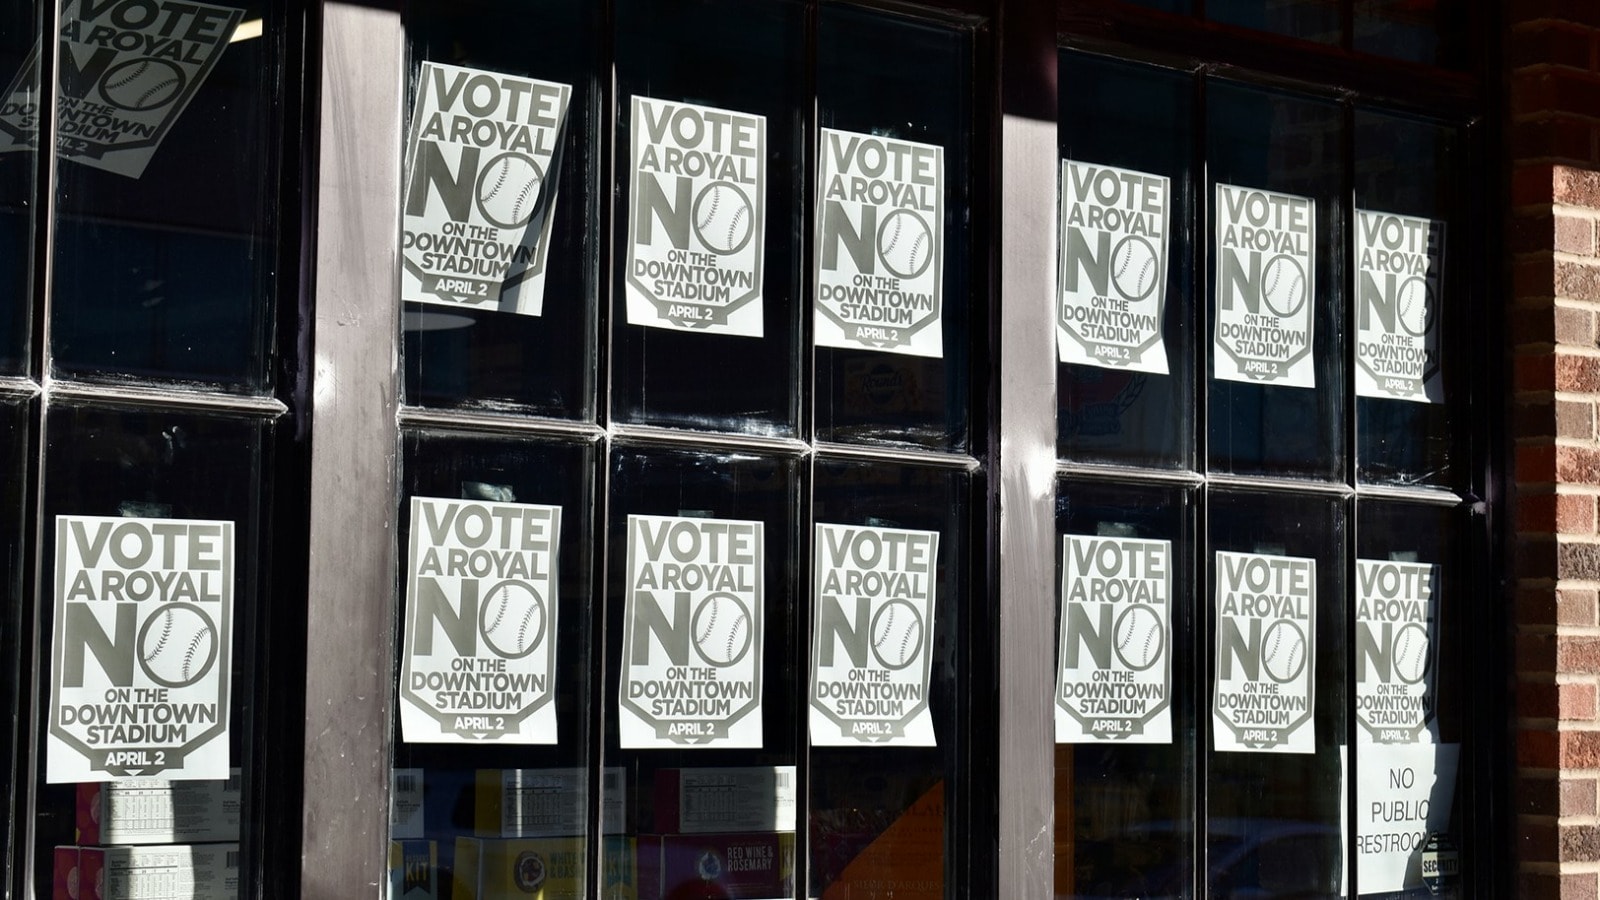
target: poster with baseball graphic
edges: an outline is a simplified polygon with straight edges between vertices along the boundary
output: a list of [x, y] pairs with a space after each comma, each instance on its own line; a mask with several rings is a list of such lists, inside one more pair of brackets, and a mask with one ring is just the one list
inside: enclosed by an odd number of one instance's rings
[[620, 739], [622, 748], [760, 748], [764, 742], [761, 721], [764, 602], [763, 580], [764, 528], [763, 522], [709, 518], [629, 515], [627, 545], [627, 585], [619, 698]]
[[1220, 183], [1216, 184], [1216, 206], [1214, 375], [1216, 379], [1307, 388], [1314, 388], [1313, 331], [1316, 298], [1315, 259], [1315, 199]]
[[1171, 742], [1171, 615], [1170, 611], [1171, 543], [1163, 540], [1069, 535], [1063, 538], [1060, 635], [1055, 710], [1057, 743], [1121, 742], [1166, 744]]
[[936, 740], [928, 700], [935, 621], [935, 589], [939, 536], [938, 532], [819, 523], [815, 527], [810, 733], [814, 746], [936, 746]]
[[1061, 362], [1163, 374], [1169, 371], [1162, 331], [1166, 305], [1170, 180], [1165, 176], [1063, 159], [1060, 176], [1060, 228], [1057, 342]]
[[[142, 175], [164, 138], [210, 74], [243, 15], [243, 10], [184, 0], [63, 0], [58, 58], [57, 157], [134, 179]], [[0, 99], [0, 153], [36, 150], [40, 123], [37, 45]]]
[[686, 103], [634, 96], [631, 105], [631, 196], [629, 206], [625, 289], [628, 324], [761, 338], [766, 172], [766, 117]]
[[158, 518], [57, 516], [55, 534], [55, 579], [46, 774], [47, 783], [102, 782], [119, 778], [157, 776], [169, 780], [228, 779], [230, 768], [228, 740], [235, 554], [233, 522]]
[[1357, 330], [1356, 385], [1359, 396], [1429, 403], [1444, 402], [1444, 388], [1440, 370], [1440, 307], [1444, 244], [1444, 222], [1357, 208], [1355, 237]]
[[875, 350], [936, 358], [942, 356], [942, 291], [944, 206], [943, 147], [905, 140], [824, 128], [820, 132], [815, 264], [815, 344], [822, 346]]
[[1356, 708], [1359, 742], [1382, 744], [1431, 743], [1437, 740], [1435, 677], [1436, 673], [1437, 589], [1441, 567], [1428, 563], [1359, 559], [1357, 573], [1357, 603], [1355, 625], [1356, 679]]
[[564, 126], [572, 91], [568, 85], [425, 61], [420, 70], [406, 155], [406, 189], [402, 241], [402, 300], [490, 309], [532, 316], [541, 316], [549, 245], [560, 178]]
[[1213, 702], [1214, 748], [1219, 751], [1297, 753], [1314, 753], [1316, 561], [1310, 558], [1217, 551], [1215, 555], [1216, 658]]
[[559, 595], [558, 563], [562, 509], [558, 506], [420, 497], [412, 497], [400, 687], [401, 736], [409, 743], [558, 744], [555, 690]]

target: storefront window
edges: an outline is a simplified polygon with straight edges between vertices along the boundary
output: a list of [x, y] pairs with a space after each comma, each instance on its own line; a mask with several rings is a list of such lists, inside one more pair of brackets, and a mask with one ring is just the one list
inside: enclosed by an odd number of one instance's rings
[[39, 104], [37, 56], [31, 54], [39, 31], [39, 5], [21, 1], [0, 12], [0, 80], [9, 80], [4, 94], [0, 96], [0, 152], [7, 151], [0, 161], [0, 267], [5, 274], [0, 275], [0, 375], [21, 375], [27, 371], [34, 245], [33, 199], [36, 188], [36, 149], [26, 140]]

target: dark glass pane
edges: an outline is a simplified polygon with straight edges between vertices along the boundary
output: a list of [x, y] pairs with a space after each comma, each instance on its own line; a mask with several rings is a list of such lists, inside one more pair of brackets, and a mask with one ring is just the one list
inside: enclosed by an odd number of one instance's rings
[[1196, 510], [1188, 490], [1169, 487], [1142, 487], [1082, 481], [1061, 481], [1057, 493], [1058, 624], [1058, 670], [1056, 682], [1055, 897], [1189, 897], [1196, 859], [1192, 814], [1196, 799], [1196, 697], [1197, 669], [1193, 546], [1196, 535]]
[[1354, 45], [1356, 50], [1414, 62], [1456, 68], [1465, 68], [1470, 62], [1470, 48], [1468, 44], [1468, 19], [1471, 0], [1355, 0]]
[[[822, 129], [818, 144], [822, 170], [842, 177], [836, 185], [819, 183], [816, 273], [825, 298], [816, 314], [817, 437], [822, 440], [909, 443], [939, 450], [963, 451], [968, 448], [971, 348], [983, 345], [972, 314], [973, 282], [971, 240], [973, 110], [971, 32], [831, 5], [822, 7], [818, 41], [818, 101]], [[903, 223], [915, 224], [917, 238], [931, 238], [940, 251], [918, 265], [915, 241], [897, 236]], [[913, 160], [930, 160], [941, 149], [942, 170], [933, 185], [917, 182], [934, 178]], [[896, 186], [877, 203], [866, 184]], [[853, 251], [850, 239], [874, 234], [871, 245]], [[864, 278], [873, 282], [865, 297], [849, 292]], [[900, 300], [899, 295], [937, 298], [926, 306]], [[873, 152], [881, 148], [886, 158], [876, 179]], [[919, 198], [921, 210], [904, 206], [907, 196]], [[896, 246], [909, 247], [910, 256], [896, 257]]]
[[[61, 45], [61, 102], [52, 336], [57, 376], [119, 376], [200, 382], [247, 393], [268, 389], [273, 299], [278, 285], [281, 108], [287, 6], [239, 0], [222, 4], [197, 4], [177, 20], [121, 13], [123, 6], [76, 4], [65, 11], [64, 35]], [[178, 41], [183, 61], [91, 47], [86, 38], [102, 27], [133, 36], [122, 42]], [[291, 290], [299, 273], [287, 274]]]
[[1466, 474], [1455, 467], [1458, 411], [1464, 406], [1462, 370], [1476, 361], [1456, 359], [1480, 328], [1471, 315], [1473, 280], [1457, 262], [1471, 257], [1470, 235], [1461, 228], [1463, 170], [1457, 131], [1434, 122], [1364, 111], [1356, 112], [1355, 227], [1355, 286], [1358, 474], [1362, 481], [1392, 484], [1460, 485]]
[[1214, 896], [1343, 896], [1348, 886], [1341, 875], [1344, 856], [1342, 746], [1347, 740], [1345, 552], [1346, 530], [1341, 502], [1297, 496], [1214, 491], [1210, 495], [1208, 517], [1211, 550], [1206, 567], [1211, 599], [1202, 612], [1205, 639], [1214, 651], [1209, 658], [1208, 770], [1205, 807], [1206, 879]]
[[1136, 464], [1165, 468], [1191, 468], [1196, 461], [1193, 446], [1194, 197], [1191, 170], [1194, 157], [1192, 79], [1183, 73], [1110, 61], [1081, 53], [1063, 52], [1060, 57], [1060, 152], [1063, 159], [1061, 281], [1057, 302], [1057, 352], [1077, 361], [1058, 366], [1058, 453], [1071, 461]]
[[1205, 7], [1207, 17], [1216, 21], [1328, 44], [1341, 43], [1341, 17], [1339, 0], [1207, 0]]
[[818, 461], [815, 473], [816, 562], [812, 581], [809, 785], [810, 885], [814, 895], [825, 897], [883, 896], [944, 897], [956, 891], [953, 816], [960, 791], [958, 759], [966, 753], [963, 728], [968, 634], [972, 633], [967, 611], [984, 605], [970, 572], [970, 479], [965, 473], [884, 463]]
[[40, 97], [37, 53], [42, 5], [32, 2], [13, 2], [0, 9], [0, 79], [4, 79], [5, 89], [0, 95], [0, 183], [0, 376], [27, 372], [33, 259], [33, 214], [37, 158], [34, 134]]
[[1192, 14], [1194, 0], [1125, 0], [1133, 5], [1148, 7], [1169, 12], [1185, 14]]
[[[593, 418], [594, 402], [599, 149], [598, 5], [570, 0], [539, 4], [536, 12], [508, 0], [418, 0], [407, 7], [407, 31], [412, 43], [412, 74], [407, 100], [412, 106], [412, 130], [408, 135], [402, 296], [408, 301], [403, 316], [406, 399], [413, 404], [460, 407], [494, 403], [516, 403], [538, 414], [569, 418]], [[419, 83], [424, 60], [514, 79], [496, 93], [485, 81], [478, 104], [448, 92], [457, 80], [477, 77], [452, 69], [439, 72], [445, 91]], [[526, 261], [496, 274], [503, 246], [527, 247]], [[489, 139], [489, 125], [457, 137], [456, 123], [513, 122]], [[424, 108], [452, 124], [434, 131], [416, 113]], [[536, 189], [514, 183], [518, 172], [542, 173]], [[453, 238], [466, 235], [489, 241], [463, 250]], [[453, 187], [457, 182], [474, 186], [470, 198]]]
[[[799, 311], [802, 306], [803, 210], [806, 156], [804, 8], [799, 2], [746, 3], [739, 0], [619, 0], [616, 11], [617, 94], [614, 289], [612, 303], [612, 417], [619, 422], [793, 436], [798, 430]], [[630, 215], [638, 213], [642, 238], [638, 275], [630, 274]], [[671, 114], [671, 128], [635, 132], [635, 107], [655, 118]], [[646, 167], [647, 197], [634, 177], [634, 151], [657, 158]], [[729, 244], [708, 231], [713, 221], [728, 225]], [[764, 116], [764, 136], [759, 138], [750, 116]], [[747, 217], [760, 229], [745, 229]]]
[[400, 519], [401, 575], [394, 803], [390, 831], [396, 854], [430, 859], [429, 871], [449, 874], [457, 896], [511, 897], [514, 860], [530, 852], [545, 862], [551, 888], [589, 896], [584, 865], [590, 822], [591, 657], [595, 450], [589, 445], [430, 433], [405, 435]]
[[[0, 570], [7, 574], [0, 576], [0, 657], [6, 661], [0, 665], [0, 715], [6, 723], [17, 723], [25, 654], [22, 638], [24, 592], [26, 516], [25, 506], [30, 403], [13, 401], [0, 402]], [[14, 774], [20, 748], [16, 727], [0, 728], [0, 791], [0, 847], [12, 848], [18, 781]], [[0, 854], [0, 884], [10, 884], [11, 854]]]
[[1209, 455], [1212, 472], [1336, 479], [1344, 478], [1345, 335], [1343, 206], [1345, 202], [1341, 108], [1290, 94], [1212, 80], [1208, 93], [1208, 189], [1213, 197], [1206, 337], [1210, 350]]

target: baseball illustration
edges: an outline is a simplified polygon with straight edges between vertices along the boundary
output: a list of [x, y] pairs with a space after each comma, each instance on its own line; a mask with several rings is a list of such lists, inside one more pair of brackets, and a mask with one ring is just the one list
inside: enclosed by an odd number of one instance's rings
[[216, 627], [208, 614], [196, 604], [180, 602], [166, 604], [144, 621], [138, 636], [138, 657], [141, 668], [152, 681], [167, 687], [183, 687], [196, 683], [208, 673], [216, 660], [219, 648]]
[[121, 109], [138, 112], [156, 109], [172, 102], [182, 95], [186, 82], [183, 69], [168, 61], [146, 57], [123, 62], [106, 71], [99, 84], [99, 91], [107, 102]]
[[705, 247], [718, 254], [728, 254], [742, 250], [754, 234], [754, 214], [751, 202], [739, 186], [729, 181], [716, 181], [702, 189], [694, 202], [693, 217], [696, 233]]
[[1261, 662], [1269, 677], [1279, 683], [1285, 683], [1299, 676], [1305, 667], [1307, 660], [1307, 648], [1304, 633], [1294, 622], [1287, 620], [1278, 620], [1268, 627], [1262, 639]]
[[914, 278], [924, 274], [932, 260], [934, 248], [931, 228], [921, 216], [912, 210], [898, 209], [886, 216], [879, 228], [876, 240], [879, 257], [890, 273], [901, 278]]
[[743, 658], [751, 646], [753, 631], [750, 613], [741, 600], [729, 593], [713, 593], [704, 598], [694, 612], [691, 625], [693, 642], [699, 655], [708, 663], [719, 667], [732, 665]]
[[1426, 630], [1421, 624], [1413, 622], [1404, 626], [1394, 635], [1391, 658], [1394, 675], [1406, 684], [1415, 684], [1421, 682], [1428, 671], [1431, 643]]
[[1124, 665], [1135, 672], [1148, 669], [1160, 661], [1165, 641], [1165, 634], [1160, 617], [1149, 607], [1141, 604], [1127, 606], [1117, 617], [1114, 628], [1115, 652]]
[[1307, 294], [1307, 282], [1304, 270], [1299, 261], [1286, 254], [1281, 254], [1268, 261], [1262, 272], [1261, 288], [1263, 301], [1275, 315], [1286, 317], [1296, 314], [1303, 307]]
[[545, 174], [533, 159], [521, 153], [507, 152], [491, 159], [480, 171], [476, 187], [479, 211], [487, 221], [501, 228], [520, 228], [526, 226], [533, 216]]
[[514, 659], [527, 656], [540, 646], [546, 630], [547, 612], [543, 598], [527, 582], [508, 580], [495, 585], [486, 595], [479, 608], [479, 629], [484, 641], [494, 653], [503, 658]]
[[1430, 316], [1433, 306], [1433, 291], [1426, 279], [1420, 276], [1412, 276], [1400, 284], [1395, 300], [1398, 321], [1401, 328], [1410, 335], [1420, 337], [1425, 335], [1431, 325]]
[[903, 599], [892, 599], [879, 608], [872, 618], [871, 629], [873, 654], [886, 669], [897, 670], [905, 668], [918, 659], [925, 636], [925, 631], [920, 611], [910, 601]]
[[1129, 235], [1122, 238], [1112, 252], [1112, 279], [1118, 290], [1127, 301], [1143, 301], [1155, 291], [1159, 266], [1155, 250], [1148, 240], [1136, 235]]

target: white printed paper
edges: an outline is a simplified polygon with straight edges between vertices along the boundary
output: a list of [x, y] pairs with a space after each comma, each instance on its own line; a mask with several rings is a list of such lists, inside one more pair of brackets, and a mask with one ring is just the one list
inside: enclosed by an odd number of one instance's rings
[[1060, 253], [1057, 311], [1057, 346], [1061, 362], [1163, 374], [1170, 371], [1161, 328], [1165, 318], [1170, 216], [1170, 178], [1141, 172], [1063, 159], [1060, 176]]
[[1358, 209], [1355, 236], [1357, 331], [1356, 384], [1358, 396], [1431, 403], [1444, 402], [1444, 388], [1440, 370], [1440, 305], [1443, 264], [1444, 223], [1426, 219]]
[[628, 324], [761, 338], [766, 175], [765, 116], [636, 96], [631, 103], [630, 196], [625, 287]]
[[1165, 744], [1171, 742], [1171, 545], [1170, 541], [1069, 535], [1063, 538], [1063, 567], [1055, 718], [1057, 743], [1090, 743], [1098, 741]]
[[1308, 388], [1314, 387], [1313, 330], [1317, 300], [1315, 262], [1315, 201], [1310, 198], [1221, 183], [1216, 185], [1216, 244], [1214, 374], [1217, 379]]
[[620, 692], [620, 742], [623, 749], [688, 747], [757, 748], [762, 746], [761, 700], [764, 626], [763, 587], [764, 523], [725, 519], [632, 515], [628, 516], [627, 585]]
[[558, 572], [561, 507], [484, 501], [413, 497], [404, 636], [401, 655], [401, 723], [403, 739], [412, 743], [473, 743], [556, 744], [558, 736], [554, 703], [559, 601]]
[[[500, 836], [506, 838], [532, 838], [582, 835], [587, 829], [588, 795], [588, 769], [574, 768], [501, 769], [501, 819]], [[606, 834], [616, 834], [624, 831], [626, 802], [625, 770], [620, 767], [605, 767], [602, 771], [602, 831]]]
[[123, 777], [158, 776], [168, 780], [227, 779], [230, 773], [228, 740], [234, 582], [234, 522], [80, 516], [57, 516], [50, 711], [46, 770], [48, 783], [94, 782]]
[[1358, 560], [1355, 632], [1356, 656], [1356, 706], [1359, 742], [1385, 744], [1408, 743], [1431, 743], [1437, 738], [1435, 681], [1437, 653], [1436, 592], [1441, 567], [1431, 564], [1364, 559]]
[[560, 179], [564, 125], [573, 90], [568, 85], [425, 61], [418, 78], [407, 151], [401, 296], [402, 300], [490, 309], [535, 316], [542, 314], [548, 252]]
[[[199, 91], [228, 44], [244, 10], [184, 0], [63, 0], [58, 58], [57, 158], [137, 179], [194, 95]], [[0, 98], [0, 153], [37, 150], [40, 117], [37, 44]]]
[[942, 357], [942, 298], [944, 202], [943, 147], [893, 138], [822, 128], [820, 134], [816, 237], [815, 344], [822, 346], [876, 350], [928, 357]]
[[[1460, 745], [1413, 744], [1389, 746], [1368, 746], [1358, 749], [1357, 796], [1357, 876], [1361, 896], [1424, 891], [1424, 848], [1430, 833], [1447, 833], [1450, 826]], [[1347, 748], [1341, 747], [1341, 763], [1347, 768]], [[1341, 810], [1348, 808], [1341, 790]]]
[[[685, 834], [745, 832], [792, 832], [795, 828], [797, 803], [795, 778], [796, 766], [677, 768], [676, 814], [669, 823], [662, 823], [658, 812], [658, 826], [670, 824], [670, 830]], [[665, 799], [658, 792], [658, 803]]]
[[813, 592], [813, 633], [810, 726], [811, 743], [816, 746], [935, 746], [936, 740], [928, 700], [936, 606], [935, 580], [939, 537], [938, 532], [818, 523], [815, 527], [816, 553]]
[[1221, 751], [1296, 753], [1314, 753], [1316, 562], [1310, 558], [1218, 551], [1215, 558], [1216, 667], [1213, 713], [1214, 749]]

